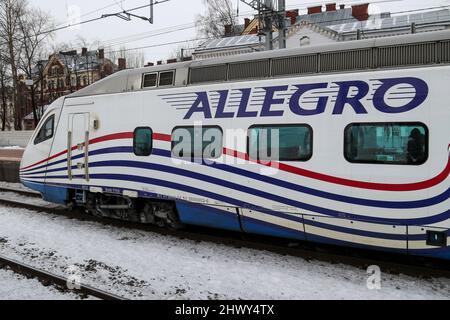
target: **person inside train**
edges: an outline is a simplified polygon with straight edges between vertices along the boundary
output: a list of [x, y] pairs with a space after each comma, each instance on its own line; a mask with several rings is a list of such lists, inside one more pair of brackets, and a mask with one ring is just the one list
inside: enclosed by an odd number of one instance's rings
[[411, 131], [408, 142], [408, 163], [411, 164], [418, 164], [423, 163], [425, 155], [425, 136], [421, 133], [419, 129], [416, 128]]

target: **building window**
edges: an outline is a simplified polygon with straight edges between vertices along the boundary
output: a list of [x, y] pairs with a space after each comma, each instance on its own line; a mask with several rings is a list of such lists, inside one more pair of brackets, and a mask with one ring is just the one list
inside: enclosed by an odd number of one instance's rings
[[425, 163], [428, 158], [428, 143], [429, 139], [428, 128], [422, 123], [369, 123], [367, 124], [352, 124], [347, 127], [345, 131], [345, 156], [348, 161], [352, 163], [366, 163], [383, 164], [406, 165], [420, 165]]
[[249, 129], [248, 138], [248, 153], [251, 159], [267, 161], [307, 161], [312, 158], [313, 140], [313, 131], [311, 127], [307, 125], [263, 125], [261, 126], [253, 126]]
[[173, 86], [174, 82], [174, 78], [175, 72], [173, 71], [169, 71], [167, 72], [161, 72], [159, 76], [159, 86]]
[[53, 115], [46, 120], [36, 136], [34, 143], [36, 145], [52, 138], [53, 137], [54, 129], [54, 122], [55, 116]]
[[153, 145], [153, 132], [151, 128], [147, 127], [139, 127], [141, 128], [137, 128], [134, 132], [134, 141], [133, 146], [135, 155], [138, 156], [150, 156], [152, 151]]
[[172, 156], [175, 158], [180, 158], [188, 160], [197, 159], [216, 159], [221, 157], [223, 152], [223, 133], [221, 128], [217, 126], [212, 126], [208, 127], [176, 127], [172, 133]]
[[157, 73], [149, 73], [151, 74], [146, 74], [144, 75], [143, 84], [143, 88], [149, 88], [156, 87], [157, 83]]

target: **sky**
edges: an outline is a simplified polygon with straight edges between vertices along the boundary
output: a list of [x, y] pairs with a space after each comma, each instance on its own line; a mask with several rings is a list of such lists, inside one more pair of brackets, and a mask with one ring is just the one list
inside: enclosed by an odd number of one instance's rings
[[[144, 52], [146, 62], [154, 62], [171, 58], [180, 47], [187, 44], [193, 46], [193, 42], [177, 43], [194, 39], [198, 37], [194, 22], [197, 15], [204, 12], [205, 8], [203, 0], [171, 0], [154, 6], [154, 24], [134, 18], [130, 21], [122, 20], [116, 17], [111, 17], [69, 29], [65, 29], [55, 33], [53, 43], [71, 43], [73, 49], [81, 49], [83, 43], [78, 39], [83, 38], [89, 43], [101, 43], [108, 57], [110, 51], [115, 51], [122, 47], [130, 49], [146, 47], [148, 48], [138, 49]], [[99, 17], [103, 14], [114, 13], [148, 4], [149, 0], [44, 0], [29, 0], [31, 6], [42, 9], [54, 17], [57, 26], [66, 26], [72, 21], [83, 21]], [[373, 13], [389, 11], [393, 13], [442, 6], [450, 6], [450, 0], [395, 0], [391, 1], [373, 0], [369, 10]], [[287, 9], [299, 9], [304, 12], [308, 6], [328, 3], [334, 1], [294, 0], [286, 0]], [[244, 17], [251, 17], [254, 13], [251, 8], [241, 2], [239, 6], [239, 19], [243, 22]], [[133, 12], [138, 15], [149, 16], [149, 8]], [[365, 1], [345, 0], [337, 3], [349, 5]], [[236, 5], [240, 0], [232, 0]], [[170, 30], [176, 32], [166, 33]]]

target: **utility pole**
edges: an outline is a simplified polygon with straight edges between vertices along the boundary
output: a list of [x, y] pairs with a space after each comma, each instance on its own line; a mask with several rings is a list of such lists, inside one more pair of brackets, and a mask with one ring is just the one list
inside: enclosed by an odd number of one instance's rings
[[278, 24], [279, 34], [278, 41], [279, 45], [279, 49], [285, 49], [287, 45], [286, 42], [287, 37], [286, 18], [286, 5], [285, 0], [278, 0], [278, 20], [279, 26]]
[[265, 50], [273, 50], [273, 26], [275, 25], [279, 32], [279, 48], [281, 49], [286, 48], [286, 7], [285, 0], [240, 0], [245, 3], [254, 9], [258, 11], [259, 21], [264, 25], [259, 29], [265, 37]]
[[273, 4], [271, 0], [265, 0], [265, 2], [264, 7], [268, 10], [264, 10], [263, 14], [264, 26], [264, 31], [266, 38], [266, 40], [265, 47], [267, 51], [273, 50], [273, 15], [271, 11], [269, 10], [273, 10]]

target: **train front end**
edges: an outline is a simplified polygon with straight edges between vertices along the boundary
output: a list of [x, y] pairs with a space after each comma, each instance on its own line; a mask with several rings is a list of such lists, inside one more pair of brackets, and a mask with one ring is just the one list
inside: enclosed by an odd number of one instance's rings
[[[49, 163], [52, 157], [52, 146], [56, 135], [56, 131], [59, 118], [64, 102], [64, 98], [60, 98], [54, 102], [47, 108], [29, 142], [24, 152], [20, 166], [20, 180], [23, 185], [33, 190], [40, 192], [44, 199], [48, 198], [48, 189], [46, 186], [46, 177]], [[51, 201], [54, 202], [63, 202], [61, 201]]]

